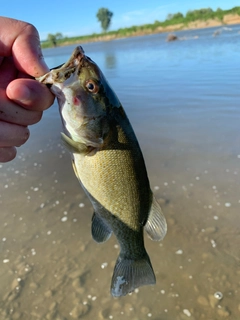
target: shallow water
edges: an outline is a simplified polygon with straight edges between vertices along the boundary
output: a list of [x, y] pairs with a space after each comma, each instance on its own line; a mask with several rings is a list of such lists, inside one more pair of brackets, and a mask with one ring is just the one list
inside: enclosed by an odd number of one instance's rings
[[[222, 30], [218, 36], [212, 37], [217, 28], [179, 32], [180, 41], [166, 43], [164, 34], [98, 43], [84, 44], [85, 52], [99, 65], [119, 97], [132, 123], [143, 151], [153, 191], [162, 207], [168, 222], [168, 234], [161, 243], [153, 242], [146, 238], [146, 246], [158, 280], [156, 286], [142, 287], [136, 292], [120, 299], [112, 299], [109, 290], [112, 272], [119, 250], [114, 236], [106, 244], [98, 245], [91, 238], [90, 231], [92, 208], [73, 173], [68, 152], [62, 147], [59, 134], [61, 125], [56, 104], [46, 112], [41, 122], [31, 128], [31, 137], [28, 143], [19, 149], [17, 158], [10, 163], [0, 165], [0, 203], [1, 207], [0, 224], [0, 319], [152, 319], [156, 320], [189, 319], [238, 319], [240, 315], [240, 196], [239, 191], [240, 177], [240, 64], [240, 26], [234, 26], [229, 30]], [[75, 46], [44, 50], [47, 63], [53, 67], [66, 61]]]

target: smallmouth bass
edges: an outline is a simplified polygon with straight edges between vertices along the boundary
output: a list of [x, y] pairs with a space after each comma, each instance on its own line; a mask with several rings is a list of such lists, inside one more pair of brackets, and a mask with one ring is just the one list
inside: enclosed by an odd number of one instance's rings
[[111, 287], [111, 294], [116, 297], [126, 295], [140, 286], [156, 284], [156, 278], [148, 255], [145, 249], [143, 233], [144, 229], [152, 240], [161, 240], [165, 236], [167, 229], [166, 221], [159, 205], [154, 197], [150, 187], [144, 160], [141, 150], [134, 132], [125, 112], [119, 100], [99, 68], [84, 52], [81, 46], [77, 46], [68, 62], [37, 79], [37, 80], [48, 85], [52, 91], [57, 97], [64, 130], [62, 137], [64, 143], [69, 150], [71, 154], [74, 171], [79, 181], [90, 200], [94, 209], [92, 220], [92, 237], [96, 242], [101, 243], [109, 239], [113, 231], [120, 245], [120, 253], [117, 259], [112, 278]]

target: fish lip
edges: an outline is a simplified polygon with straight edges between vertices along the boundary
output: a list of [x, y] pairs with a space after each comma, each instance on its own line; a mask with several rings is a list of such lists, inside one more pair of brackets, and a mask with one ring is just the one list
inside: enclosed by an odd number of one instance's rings
[[50, 71], [61, 68], [65, 63], [62, 63], [62, 64], [52, 68], [50, 68]]
[[76, 68], [80, 66], [82, 64], [82, 60], [86, 58], [86, 56], [82, 47], [81, 46], [77, 46], [73, 52], [71, 56], [68, 61], [58, 66], [54, 67], [50, 69], [51, 71], [57, 69], [67, 68], [68, 69], [72, 68]]
[[[46, 84], [46, 86], [50, 89], [59, 76], [59, 73], [61, 78], [61, 73], [64, 72], [62, 73], [70, 72], [71, 74], [77, 72], [82, 66], [84, 58], [86, 58], [83, 48], [81, 46], [77, 46], [79, 47], [76, 47], [72, 55], [68, 61], [57, 66], [50, 68], [50, 71], [46, 74], [35, 79], [39, 81]], [[51, 74], [52, 75], [51, 79], [51, 83], [47, 83], [45, 82], [46, 76], [50, 75]]]

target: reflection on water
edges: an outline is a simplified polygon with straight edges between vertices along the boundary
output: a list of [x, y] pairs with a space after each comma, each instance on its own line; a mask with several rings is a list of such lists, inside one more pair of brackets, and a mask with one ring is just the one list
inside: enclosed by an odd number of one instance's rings
[[114, 54], [106, 54], [105, 59], [105, 67], [111, 69], [117, 68], [116, 67], [116, 58]]
[[[178, 36], [189, 40], [166, 43], [166, 34], [118, 40], [104, 43], [84, 44], [85, 53], [98, 63], [123, 104], [139, 139], [145, 158], [153, 191], [161, 204], [168, 222], [168, 234], [160, 244], [146, 239], [146, 244], [157, 278], [157, 286], [141, 288], [131, 295], [118, 299], [111, 298], [109, 291], [111, 276], [119, 248], [113, 236], [105, 245], [98, 245], [91, 239], [90, 232], [92, 208], [73, 173], [69, 156], [61, 144], [59, 135], [61, 125], [56, 104], [46, 112], [41, 123], [32, 127], [30, 141], [19, 150], [17, 159], [10, 163], [0, 165], [0, 204], [1, 208], [0, 223], [1, 234], [0, 241], [0, 319], [7, 319], [152, 319], [156, 320], [189, 319], [238, 319], [240, 314], [239, 290], [240, 284], [240, 219], [239, 215], [240, 203], [239, 191], [240, 139], [239, 78], [240, 26], [231, 26], [232, 30], [213, 37], [215, 28], [211, 29], [178, 32]], [[45, 50], [44, 55], [51, 68], [67, 60], [75, 46]]]

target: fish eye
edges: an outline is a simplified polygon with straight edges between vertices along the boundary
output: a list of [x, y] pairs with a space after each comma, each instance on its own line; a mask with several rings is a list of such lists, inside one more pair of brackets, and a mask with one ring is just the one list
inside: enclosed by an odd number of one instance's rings
[[86, 87], [88, 90], [88, 91], [93, 93], [97, 93], [99, 89], [99, 86], [93, 81], [91, 80], [86, 83]]
[[94, 84], [93, 83], [89, 83], [88, 82], [87, 87], [89, 91], [93, 91], [94, 89]]

